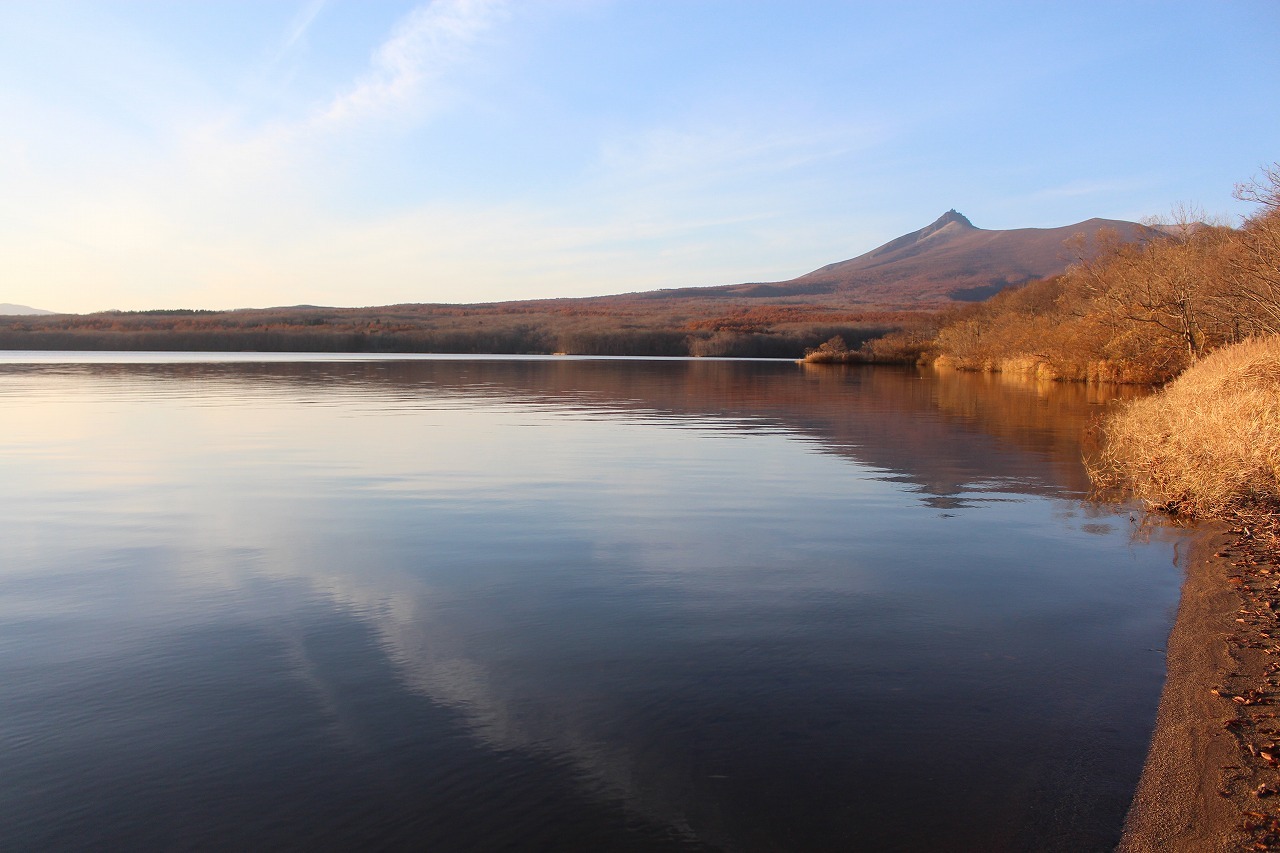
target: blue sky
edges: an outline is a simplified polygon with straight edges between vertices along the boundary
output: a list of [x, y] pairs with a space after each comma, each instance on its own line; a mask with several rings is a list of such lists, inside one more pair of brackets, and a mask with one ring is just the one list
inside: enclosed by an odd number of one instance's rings
[[1280, 155], [1280, 2], [753, 2], [749, 0], [502, 0], [236, 2], [3, 0], [0, 20], [0, 300], [60, 310], [489, 301], [784, 279], [862, 253], [955, 207], [982, 228], [1054, 227], [1093, 217], [1143, 219], [1186, 203], [1233, 222], [1250, 211], [1230, 191]]

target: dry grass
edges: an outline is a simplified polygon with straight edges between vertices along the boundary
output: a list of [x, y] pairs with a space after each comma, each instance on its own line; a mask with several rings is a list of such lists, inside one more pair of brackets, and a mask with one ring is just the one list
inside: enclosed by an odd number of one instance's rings
[[1228, 346], [1201, 360], [1157, 394], [1128, 404], [1104, 423], [1102, 448], [1090, 467], [1096, 484], [1129, 489], [1152, 508], [1191, 518], [1221, 518], [1274, 528], [1280, 509], [1280, 335]]

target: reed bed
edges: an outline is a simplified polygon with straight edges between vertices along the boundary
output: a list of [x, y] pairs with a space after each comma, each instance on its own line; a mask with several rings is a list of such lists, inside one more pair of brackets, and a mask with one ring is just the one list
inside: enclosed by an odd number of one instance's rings
[[1100, 487], [1128, 489], [1153, 509], [1188, 518], [1218, 518], [1264, 527], [1274, 533], [1280, 513], [1280, 335], [1224, 347], [1195, 364], [1158, 393], [1125, 405], [1102, 424], [1103, 442], [1089, 469], [1094, 480]]

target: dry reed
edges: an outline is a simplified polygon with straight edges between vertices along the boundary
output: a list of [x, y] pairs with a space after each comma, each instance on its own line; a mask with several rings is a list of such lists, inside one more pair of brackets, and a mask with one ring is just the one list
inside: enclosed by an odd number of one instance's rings
[[1151, 508], [1190, 518], [1223, 518], [1274, 529], [1280, 508], [1280, 335], [1227, 346], [1202, 359], [1157, 394], [1128, 404], [1102, 424], [1103, 440], [1098, 456], [1089, 465], [1096, 484], [1103, 487], [1128, 489]]

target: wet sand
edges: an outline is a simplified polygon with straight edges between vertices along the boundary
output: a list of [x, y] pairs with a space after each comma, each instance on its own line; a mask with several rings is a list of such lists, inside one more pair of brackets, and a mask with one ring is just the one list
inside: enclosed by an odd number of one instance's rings
[[1168, 642], [1167, 673], [1152, 744], [1118, 850], [1124, 853], [1152, 851], [1227, 851], [1280, 849], [1280, 667], [1280, 567], [1241, 531], [1208, 525], [1192, 543], [1179, 611]]

